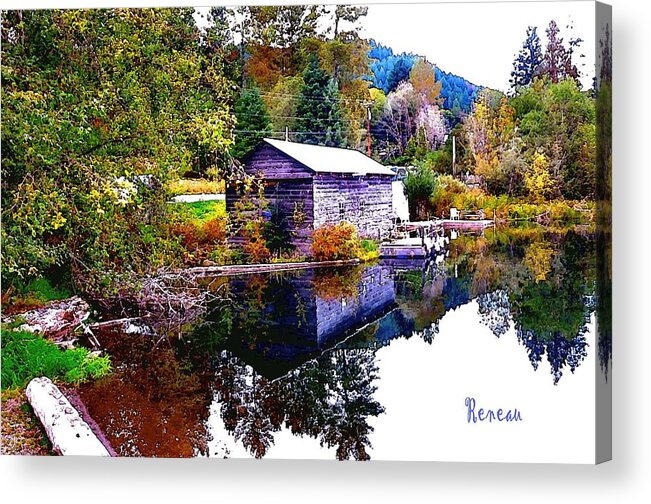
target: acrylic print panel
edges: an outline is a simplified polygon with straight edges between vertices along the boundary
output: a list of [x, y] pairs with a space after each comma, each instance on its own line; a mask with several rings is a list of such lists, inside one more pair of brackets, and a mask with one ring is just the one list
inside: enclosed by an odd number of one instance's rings
[[611, 447], [611, 40], [610, 7], [590, 2], [347, 5], [343, 6], [200, 7], [180, 9], [10, 10], [3, 13], [2, 68], [2, 192], [2, 453], [154, 457], [254, 457], [258, 458], [596, 463], [610, 459]]

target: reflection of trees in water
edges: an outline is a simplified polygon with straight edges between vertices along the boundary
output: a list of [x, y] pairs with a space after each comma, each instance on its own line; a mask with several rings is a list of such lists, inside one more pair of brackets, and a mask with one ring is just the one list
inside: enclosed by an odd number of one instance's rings
[[420, 331], [416, 331], [414, 334], [420, 337], [423, 341], [429, 345], [431, 345], [434, 340], [435, 336], [439, 333], [439, 321], [437, 321], [430, 325], [431, 326], [426, 327]]
[[358, 349], [351, 351], [335, 351], [327, 358], [330, 362], [336, 378], [332, 384], [331, 393], [334, 392], [323, 431], [323, 436], [321, 442], [329, 447], [336, 447], [336, 455], [339, 460], [344, 460], [352, 457], [358, 460], [370, 460], [366, 448], [371, 446], [368, 436], [374, 429], [367, 422], [368, 416], [377, 416], [385, 410], [372, 396], [376, 389], [373, 383], [377, 377], [377, 367], [374, 361], [374, 353], [368, 350]]
[[273, 443], [273, 434], [284, 425], [295, 435], [306, 435], [319, 440], [321, 445], [336, 449], [336, 457], [341, 460], [346, 459], [366, 460], [370, 459], [367, 449], [371, 446], [369, 436], [373, 429], [368, 423], [368, 418], [381, 414], [385, 410], [373, 397], [376, 388], [377, 370], [372, 349], [339, 350], [331, 351], [278, 379], [271, 381], [256, 374], [253, 369], [227, 352], [222, 352], [217, 369], [215, 387], [218, 399], [221, 403], [221, 413], [226, 429], [253, 455], [258, 458], [263, 457]]
[[184, 352], [178, 341], [173, 347], [170, 339], [159, 340], [150, 336], [109, 331], [96, 334], [102, 345], [112, 356], [115, 368], [113, 375], [99, 381], [85, 384], [80, 387], [80, 395], [90, 414], [106, 435], [114, 449], [122, 456], [169, 457], [188, 457], [207, 453], [208, 434], [206, 428], [208, 409], [211, 399], [207, 386], [209, 375], [196, 370], [208, 368], [205, 356], [199, 361], [193, 362], [189, 352]]
[[[399, 301], [401, 307], [407, 313], [418, 314], [417, 335], [425, 328], [423, 339], [430, 343], [433, 333], [427, 328], [434, 328], [446, 312], [466, 303], [473, 298], [477, 301], [480, 319], [498, 338], [506, 333], [513, 322], [518, 339], [526, 348], [532, 364], [536, 370], [545, 352], [551, 365], [554, 383], [558, 383], [564, 368], [568, 367], [573, 371], [587, 355], [585, 335], [591, 312], [595, 310], [594, 295], [595, 257], [594, 238], [572, 232], [560, 233], [543, 233], [540, 228], [513, 229], [489, 231], [481, 238], [462, 236], [452, 242], [443, 287], [436, 290], [427, 286], [429, 281], [433, 286], [441, 280], [423, 278], [420, 286], [416, 272], [412, 272], [404, 283]], [[421, 292], [437, 292], [429, 299], [415, 295], [420, 287]], [[429, 308], [414, 307], [413, 299]], [[440, 311], [432, 309], [443, 304], [446, 308]]]
[[257, 375], [250, 367], [245, 365], [235, 357], [229, 356], [228, 352], [222, 352], [217, 369], [215, 386], [221, 402], [221, 415], [226, 429], [233, 434], [235, 439], [240, 442], [257, 458], [263, 457], [273, 442], [273, 432], [279, 430], [281, 426], [281, 415], [274, 414], [275, 409], [278, 405], [274, 400], [269, 381]]
[[489, 293], [483, 294], [477, 297], [477, 301], [479, 308], [479, 313], [483, 324], [489, 328], [497, 338], [506, 333], [510, 326], [511, 320], [511, 308], [509, 300], [508, 292], [500, 289]]
[[555, 386], [558, 383], [562, 375], [562, 370], [568, 365], [572, 374], [587, 355], [587, 343], [583, 333], [569, 340], [559, 333], [554, 333], [551, 338], [542, 338], [533, 331], [524, 331], [518, 328], [517, 335], [519, 342], [525, 346], [530, 361], [535, 370], [537, 369], [543, 355], [547, 353], [547, 359], [550, 364]]
[[587, 355], [587, 343], [584, 335], [587, 331], [591, 313], [594, 309], [594, 287], [592, 278], [591, 261], [594, 256], [593, 242], [576, 235], [568, 235], [561, 246], [557, 250], [544, 276], [534, 273], [533, 278], [510, 296], [513, 317], [519, 341], [526, 347], [532, 365], [536, 368], [544, 353], [546, 353], [556, 385], [562, 376], [562, 370], [566, 365], [573, 372]]
[[316, 295], [324, 300], [339, 300], [343, 298], [357, 298], [359, 294], [359, 285], [362, 280], [362, 275], [365, 268], [358, 266], [331, 269], [319, 269], [315, 270], [314, 283], [314, 290]]

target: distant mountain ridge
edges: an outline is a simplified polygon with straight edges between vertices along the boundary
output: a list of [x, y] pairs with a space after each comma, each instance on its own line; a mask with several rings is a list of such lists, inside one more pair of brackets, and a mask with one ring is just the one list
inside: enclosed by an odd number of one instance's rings
[[[409, 77], [409, 72], [416, 61], [424, 57], [410, 53], [394, 54], [392, 48], [382, 45], [371, 39], [368, 55], [371, 60], [370, 66], [371, 72], [369, 79], [373, 87], [380, 89], [386, 94], [394, 90], [398, 84]], [[460, 76], [445, 71], [436, 66], [435, 73], [436, 80], [442, 83], [440, 96], [443, 100], [443, 108], [451, 111], [453, 116], [458, 116], [461, 112], [466, 113], [470, 112], [472, 105], [478, 94], [484, 87], [475, 84]]]

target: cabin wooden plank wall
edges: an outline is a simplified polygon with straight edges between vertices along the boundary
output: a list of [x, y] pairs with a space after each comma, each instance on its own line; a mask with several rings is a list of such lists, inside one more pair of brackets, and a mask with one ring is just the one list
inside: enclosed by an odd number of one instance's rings
[[254, 149], [244, 160], [246, 172], [252, 175], [262, 172], [267, 180], [281, 179], [293, 180], [300, 179], [312, 179], [313, 172], [297, 161], [267, 144], [262, 144], [258, 148]]
[[347, 174], [315, 174], [314, 179], [314, 226], [317, 227], [325, 223], [337, 223], [343, 221], [350, 222], [356, 226], [360, 236], [376, 239], [386, 238], [391, 231], [392, 215], [392, 177], [378, 175], [358, 176]]
[[313, 227], [313, 188], [311, 179], [295, 179], [293, 180], [268, 180], [265, 186], [265, 196], [270, 204], [270, 209], [273, 205], [283, 214], [292, 235], [292, 242], [301, 254], [307, 255], [310, 253], [311, 239]]
[[[313, 226], [313, 199], [312, 180], [313, 172], [300, 163], [270, 146], [263, 144], [252, 152], [245, 160], [245, 170], [247, 174], [262, 176], [265, 181], [265, 197], [269, 204], [269, 210], [275, 207], [283, 213], [293, 236], [292, 243], [301, 254], [308, 255], [310, 251], [311, 237]], [[242, 199], [242, 195], [230, 187], [226, 188], [226, 211], [231, 217], [236, 211], [236, 203]], [[240, 248], [245, 241], [242, 236], [237, 235], [229, 237], [229, 244]]]

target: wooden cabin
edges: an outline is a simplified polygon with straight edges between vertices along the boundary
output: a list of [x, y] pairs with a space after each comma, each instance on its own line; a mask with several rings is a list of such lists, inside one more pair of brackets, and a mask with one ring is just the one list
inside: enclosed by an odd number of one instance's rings
[[[265, 195], [271, 207], [283, 214], [292, 237], [292, 244], [303, 254], [309, 255], [312, 231], [325, 223], [337, 223], [345, 221], [355, 225], [360, 236], [376, 239], [384, 239], [391, 231], [393, 214], [392, 189], [393, 171], [358, 151], [347, 149], [312, 145], [272, 139], [265, 139], [243, 159], [247, 174], [260, 176], [264, 179]], [[236, 204], [243, 196], [233, 187], [226, 187], [226, 209], [230, 216], [236, 211]], [[244, 238], [237, 236], [232, 239], [234, 245], [241, 244]]]

